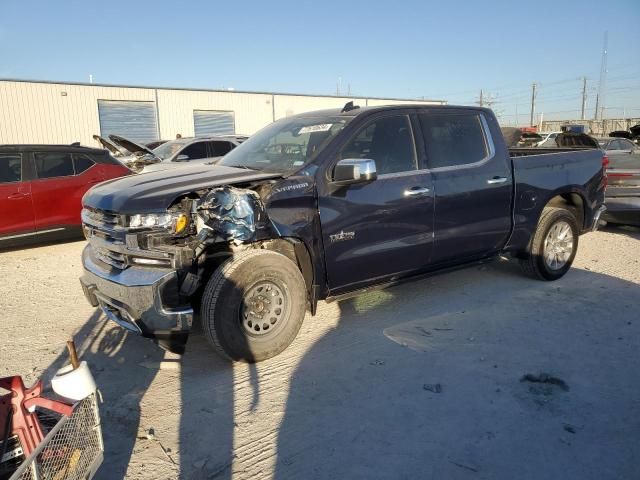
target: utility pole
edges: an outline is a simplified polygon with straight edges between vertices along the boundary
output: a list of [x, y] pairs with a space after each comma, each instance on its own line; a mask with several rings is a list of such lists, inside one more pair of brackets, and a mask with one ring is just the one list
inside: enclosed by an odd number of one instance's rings
[[483, 91], [483, 89], [480, 90], [479, 102], [479, 106], [482, 107], [484, 106]]
[[587, 81], [586, 77], [583, 77], [582, 101], [581, 112], [581, 120], [585, 120], [585, 113], [587, 94]]
[[536, 91], [537, 86], [535, 82], [533, 82], [532, 87], [531, 107], [530, 118], [530, 126], [533, 126], [534, 120], [535, 107]]
[[[601, 69], [600, 73], [598, 93], [599, 97], [599, 117], [602, 121], [604, 119], [605, 101], [605, 94], [607, 71], [608, 37], [608, 33], [609, 32], [605, 31], [604, 36], [604, 40], [601, 63]], [[598, 117], [598, 110], [596, 110], [596, 120]]]

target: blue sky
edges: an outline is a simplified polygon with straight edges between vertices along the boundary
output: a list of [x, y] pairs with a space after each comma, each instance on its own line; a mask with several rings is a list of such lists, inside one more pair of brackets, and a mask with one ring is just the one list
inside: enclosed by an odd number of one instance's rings
[[547, 119], [575, 117], [580, 106], [581, 76], [588, 77], [588, 113], [592, 114], [598, 82], [604, 31], [608, 31], [609, 47], [606, 103], [608, 116], [640, 116], [640, 0], [598, 2], [436, 1], [293, 1], [255, 2], [95, 0], [69, 1], [4, 1], [0, 6], [0, 77], [88, 82], [89, 74], [99, 83], [214, 88], [328, 94], [334, 94], [340, 76], [344, 93], [350, 85], [352, 95], [412, 98], [420, 97], [444, 99], [452, 103], [473, 103], [482, 87], [498, 100], [494, 107], [506, 121], [514, 121], [516, 107], [522, 124], [528, 117], [532, 81], [539, 83], [538, 109]]

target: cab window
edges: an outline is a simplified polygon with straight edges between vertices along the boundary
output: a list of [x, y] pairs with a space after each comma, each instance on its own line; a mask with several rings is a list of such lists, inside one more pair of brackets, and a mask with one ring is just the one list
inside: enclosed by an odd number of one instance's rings
[[6, 153], [0, 153], [0, 184], [20, 182], [22, 179], [22, 154]]
[[396, 115], [383, 117], [373, 121], [362, 128], [342, 149], [340, 155], [341, 159], [353, 158], [366, 159], [371, 159], [376, 162], [377, 174], [382, 175], [417, 170], [416, 156], [411, 125], [408, 117], [404, 115]]
[[74, 169], [72, 155], [69, 153], [47, 152], [49, 153], [36, 152], [34, 155], [37, 177], [41, 179], [61, 177], [70, 176], [74, 176]]
[[233, 146], [230, 142], [224, 141], [209, 141], [209, 146], [211, 153], [213, 157], [225, 156], [228, 152], [232, 150]]
[[74, 170], [76, 175], [80, 174], [92, 167], [95, 163], [90, 157], [84, 154], [74, 154]]
[[182, 150], [178, 155], [187, 155], [189, 158], [189, 160], [199, 159], [203, 158], [207, 158], [206, 142], [197, 142], [189, 145]]
[[488, 157], [488, 148], [479, 113], [438, 113], [420, 114], [420, 120], [428, 156], [428, 164], [431, 169], [436, 168], [457, 167], [476, 163]]

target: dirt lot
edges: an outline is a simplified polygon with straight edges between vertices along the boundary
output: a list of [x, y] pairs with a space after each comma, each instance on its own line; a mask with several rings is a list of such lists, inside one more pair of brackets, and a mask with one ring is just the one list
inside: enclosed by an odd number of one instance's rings
[[[100, 479], [308, 478], [383, 479], [445, 478], [450, 479], [637, 479], [640, 455], [640, 231], [609, 229], [582, 237], [575, 268], [561, 281], [546, 284], [523, 277], [517, 265], [504, 262], [473, 268], [358, 297], [338, 304], [321, 304], [317, 318], [308, 317], [298, 338], [284, 354], [258, 365], [226, 364], [210, 351], [202, 334], [193, 335], [185, 357], [168, 356], [147, 340], [128, 335], [88, 306], [78, 285], [82, 241], [0, 253], [0, 301], [2, 316], [0, 375], [23, 373], [30, 382], [42, 375], [48, 377], [67, 360], [63, 345], [68, 336], [75, 336], [83, 358], [89, 361], [105, 399], [102, 411], [107, 458], [98, 475]], [[553, 382], [522, 381], [526, 374], [551, 376]]]

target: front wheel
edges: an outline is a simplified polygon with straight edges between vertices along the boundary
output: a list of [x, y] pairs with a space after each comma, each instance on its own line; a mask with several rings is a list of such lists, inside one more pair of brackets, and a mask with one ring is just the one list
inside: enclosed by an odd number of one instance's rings
[[206, 336], [216, 351], [226, 358], [237, 361], [256, 362], [270, 358], [282, 352], [295, 338], [302, 324], [306, 311], [306, 297], [305, 282], [296, 264], [283, 255], [269, 250], [249, 250], [235, 255], [220, 266], [212, 275], [205, 288], [201, 306], [202, 325]]
[[579, 231], [578, 224], [574, 215], [567, 210], [560, 208], [544, 208], [535, 232], [529, 244], [525, 257], [520, 260], [525, 273], [541, 280], [553, 281], [561, 278], [570, 268], [577, 252]]

